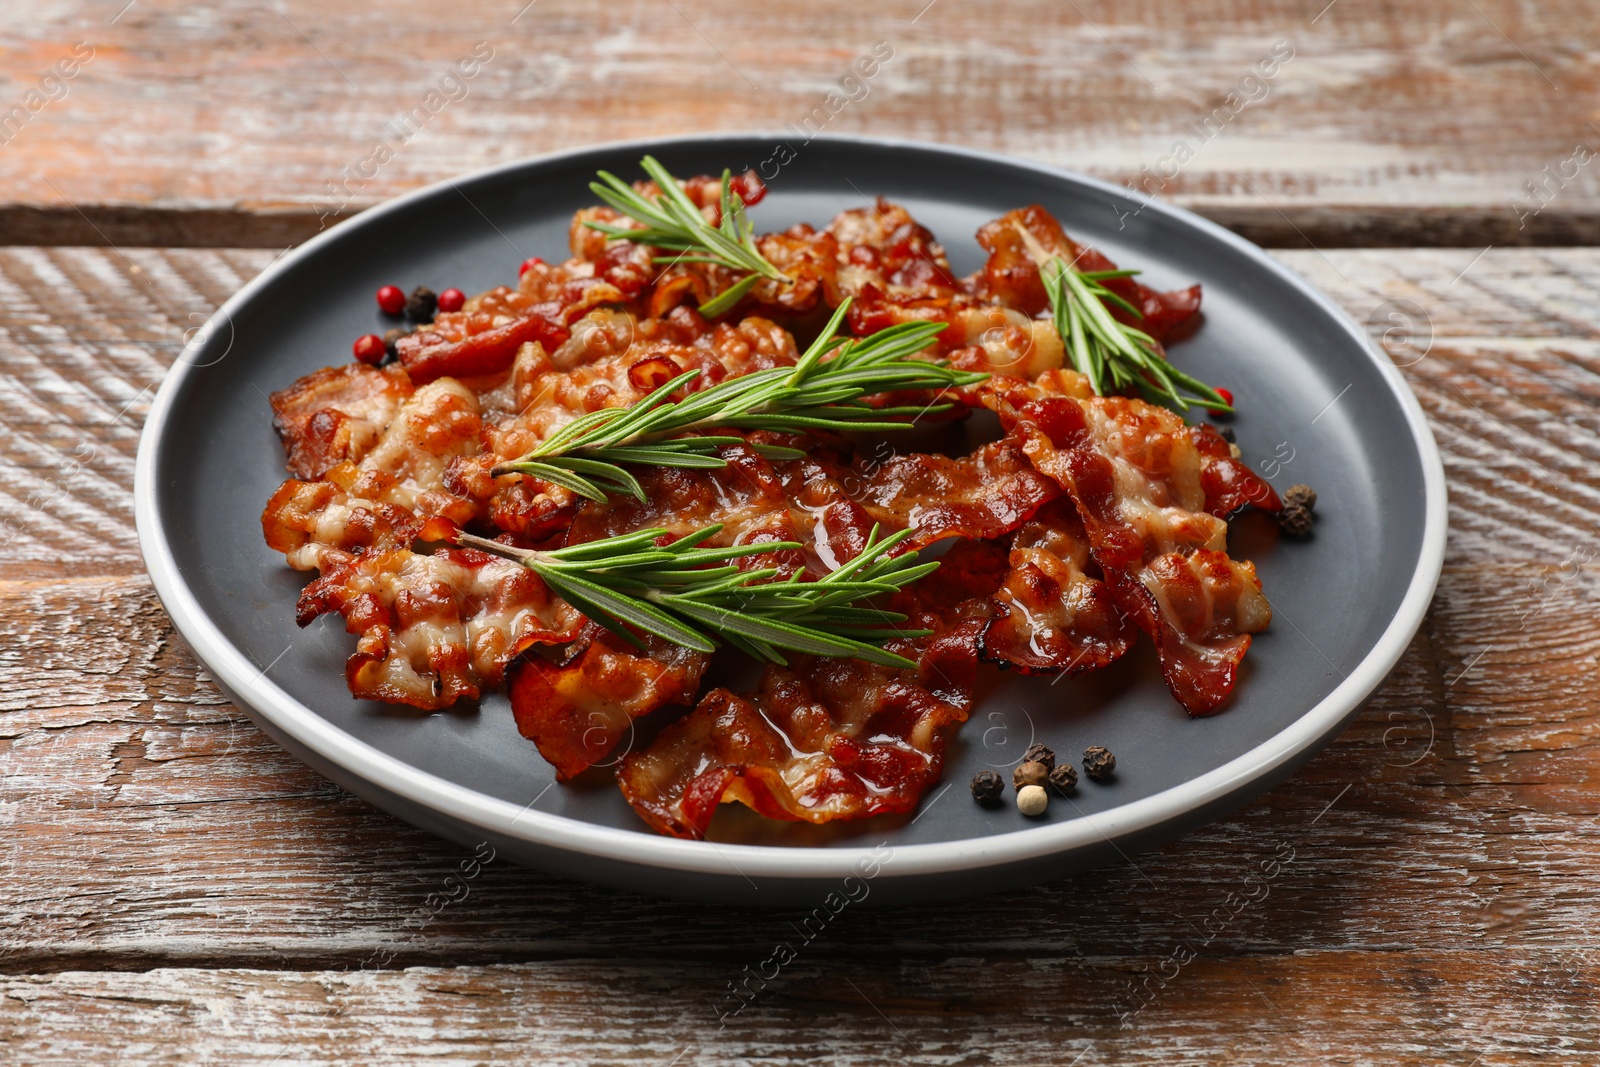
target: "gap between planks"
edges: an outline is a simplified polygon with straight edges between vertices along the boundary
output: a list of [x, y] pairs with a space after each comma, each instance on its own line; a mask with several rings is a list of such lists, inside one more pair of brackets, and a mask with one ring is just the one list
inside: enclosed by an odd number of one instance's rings
[[[1415, 205], [1307, 204], [1250, 205], [1175, 197], [1168, 202], [1191, 210], [1264, 247], [1277, 249], [1563, 247], [1600, 245], [1600, 207], [1553, 205], [1520, 221], [1502, 205], [1447, 208]], [[0, 202], [0, 246], [45, 246], [286, 249], [308, 240], [334, 224], [356, 216], [360, 211], [328, 212], [311, 208], [244, 208], [224, 206], [164, 207], [130, 204], [49, 205]], [[382, 201], [360, 204], [363, 209]]]

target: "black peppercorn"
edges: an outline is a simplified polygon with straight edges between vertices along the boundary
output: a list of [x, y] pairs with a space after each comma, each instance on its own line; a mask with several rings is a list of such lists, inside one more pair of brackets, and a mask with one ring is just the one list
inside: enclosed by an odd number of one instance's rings
[[999, 774], [991, 770], [977, 772], [972, 779], [970, 788], [974, 799], [987, 806], [1000, 804], [1003, 795], [1004, 783]]
[[1230, 426], [1223, 426], [1218, 429], [1219, 435], [1227, 442], [1231, 444], [1236, 443], [1237, 437], [1235, 429]]
[[407, 316], [414, 321], [421, 322], [432, 321], [436, 312], [438, 301], [437, 295], [431, 290], [423, 286], [417, 286], [411, 293], [407, 301], [405, 311]]
[[1304, 537], [1313, 530], [1314, 517], [1310, 509], [1298, 503], [1286, 504], [1277, 517], [1278, 524], [1285, 533], [1294, 537]]
[[1048, 775], [1048, 769], [1041, 763], [1029, 760], [1020, 764], [1013, 770], [1013, 787], [1019, 790], [1029, 785], [1044, 785]]
[[1041, 743], [1033, 743], [1026, 751], [1023, 757], [1023, 762], [1037, 762], [1043, 764], [1048, 771], [1056, 766], [1056, 757], [1053, 751], [1047, 746]]
[[1098, 781], [1104, 781], [1110, 779], [1115, 769], [1116, 763], [1115, 756], [1108, 750], [1101, 746], [1091, 746], [1084, 751], [1083, 760], [1083, 765], [1089, 778]]
[[1317, 493], [1309, 486], [1302, 483], [1291, 486], [1283, 495], [1282, 499], [1286, 505], [1298, 505], [1310, 510], [1315, 510], [1317, 499]]
[[412, 331], [406, 328], [396, 327], [385, 331], [383, 338], [388, 356], [392, 359], [397, 356], [396, 344], [399, 339], [407, 335]]
[[1062, 763], [1055, 766], [1048, 775], [1048, 784], [1058, 795], [1065, 796], [1075, 792], [1078, 780], [1078, 774], [1075, 768], [1069, 763]]

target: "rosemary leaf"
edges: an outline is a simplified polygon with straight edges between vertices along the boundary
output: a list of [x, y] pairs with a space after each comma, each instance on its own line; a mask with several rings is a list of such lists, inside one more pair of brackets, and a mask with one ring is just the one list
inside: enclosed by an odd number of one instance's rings
[[1222, 413], [1233, 409], [1214, 388], [1177, 369], [1167, 360], [1159, 344], [1147, 332], [1118, 321], [1110, 312], [1114, 305], [1142, 319], [1141, 311], [1103, 285], [1104, 280], [1134, 276], [1138, 271], [1078, 272], [1058, 256], [1048, 255], [1040, 248], [1035, 250], [1054, 323], [1072, 366], [1086, 377], [1097, 396], [1132, 387], [1147, 399], [1183, 412], [1193, 405]]
[[[926, 349], [945, 325], [931, 321], [897, 324], [861, 340], [839, 334], [851, 302], [845, 300], [794, 367], [777, 367], [734, 378], [675, 400], [674, 394], [697, 379], [699, 371], [681, 373], [632, 405], [589, 413], [562, 428], [522, 457], [494, 468], [494, 476], [518, 472], [553, 482], [593, 500], [603, 500], [607, 491], [645, 499], [642, 488], [620, 463], [711, 469], [727, 466], [715, 449], [744, 441], [727, 435], [685, 436], [723, 428], [773, 431], [888, 432], [906, 428], [918, 418], [947, 411], [949, 404], [872, 407], [861, 398], [889, 392], [944, 389], [973, 384], [986, 378], [986, 374], [956, 370], [938, 362], [908, 358]], [[782, 446], [757, 445], [756, 450], [775, 459], [802, 459], [803, 452]]]
[[868, 598], [894, 592], [938, 569], [938, 562], [916, 563], [916, 553], [889, 554], [911, 534], [907, 530], [883, 538], [874, 526], [860, 555], [817, 581], [777, 580], [777, 568], [740, 569], [728, 562], [746, 556], [802, 548], [794, 541], [722, 547], [701, 547], [723, 527], [713, 524], [665, 545], [656, 543], [668, 532], [663, 529], [642, 530], [550, 551], [534, 551], [463, 533], [456, 535], [456, 543], [509, 558], [539, 575], [551, 589], [597, 624], [641, 648], [640, 632], [701, 652], [713, 652], [720, 641], [767, 662], [784, 663], [783, 651], [856, 658], [896, 668], [915, 668], [915, 662], [881, 648], [883, 641], [926, 633], [896, 628], [907, 616], [863, 606]]
[[695, 262], [716, 264], [749, 275], [700, 306], [701, 312], [711, 318], [731, 310], [762, 278], [792, 285], [792, 280], [760, 253], [741, 198], [732, 192], [730, 170], [723, 171], [720, 195], [720, 225], [713, 227], [667, 169], [651, 155], [642, 159], [641, 167], [660, 190], [660, 198], [653, 201], [616, 176], [603, 170], [589, 187], [604, 203], [642, 225], [636, 228], [587, 221], [586, 225], [609, 236], [680, 253], [676, 256], [658, 257], [657, 262]]
[[750, 274], [714, 297], [701, 304], [698, 310], [708, 318], [714, 318], [727, 312], [737, 305], [762, 278], [761, 274]]

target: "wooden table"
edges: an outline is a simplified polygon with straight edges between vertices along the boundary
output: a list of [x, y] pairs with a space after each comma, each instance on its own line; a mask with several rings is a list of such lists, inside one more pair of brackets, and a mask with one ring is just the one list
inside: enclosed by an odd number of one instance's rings
[[[284, 0], [216, 7], [106, 0], [54, 5], [6, 25], [0, 111], [0, 631], [0, 1060], [9, 1063], [878, 1063], [1507, 1063], [1600, 1061], [1600, 797], [1600, 625], [1594, 612], [1600, 444], [1600, 248], [1600, 221], [1600, 165], [1576, 159], [1600, 144], [1595, 5], [1352, 0], [1199, 4], [725, 2], [365, 5]], [[500, 160], [615, 137], [799, 123], [878, 41], [894, 55], [825, 128], [928, 138], [1037, 158], [1131, 182], [1187, 138], [1197, 150], [1159, 191], [1259, 238], [1382, 335], [1431, 417], [1451, 480], [1451, 542], [1437, 601], [1396, 675], [1354, 726], [1293, 780], [1240, 812], [1134, 863], [1003, 896], [890, 911], [851, 910], [756, 1003], [720, 1029], [714, 1008], [744, 965], [760, 960], [793, 918], [648, 899], [489, 864], [463, 899], [427, 922], [423, 905], [465, 854], [344, 794], [281, 752], [225, 701], [174, 636], [139, 564], [129, 494], [142, 413], [187, 328], [290, 244], [343, 214], [423, 182]], [[346, 177], [417, 106], [429, 119], [375, 175]], [[462, 89], [440, 79], [480, 41], [494, 52]], [[1294, 50], [1270, 80], [1244, 81], [1281, 40]], [[81, 40], [94, 52], [69, 78], [45, 77]], [[458, 97], [427, 113], [427, 92], [442, 85]], [[1230, 115], [1229, 90], [1260, 98]]]

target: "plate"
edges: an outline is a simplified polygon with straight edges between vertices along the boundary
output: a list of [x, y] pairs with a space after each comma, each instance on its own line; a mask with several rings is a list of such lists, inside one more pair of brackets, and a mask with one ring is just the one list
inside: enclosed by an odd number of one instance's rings
[[[843, 887], [855, 898], [897, 902], [996, 890], [1119, 860], [1231, 809], [1286, 777], [1347, 724], [1396, 663], [1422, 620], [1441, 568], [1447, 515], [1442, 465], [1419, 406], [1400, 375], [1340, 309], [1257, 247], [1194, 214], [1140, 198], [1126, 189], [1044, 166], [935, 145], [827, 136], [788, 145], [780, 135], [737, 135], [620, 143], [541, 157], [433, 185], [358, 215], [278, 260], [224, 305], [181, 355], [156, 397], [140, 442], [135, 484], [138, 537], [156, 589], [179, 632], [224, 691], [284, 747], [344, 788], [434, 833], [561, 875], [652, 893], [745, 904], [814, 906]], [[571, 214], [594, 200], [587, 186], [598, 168], [632, 176], [647, 151], [680, 175], [759, 166], [776, 177], [752, 218], [762, 231], [827, 220], [880, 194], [903, 204], [940, 238], [958, 275], [977, 269], [984, 255], [972, 236], [982, 223], [1020, 205], [1042, 203], [1075, 238], [1092, 244], [1157, 288], [1204, 285], [1204, 324], [1173, 351], [1186, 369], [1235, 393], [1239, 445], [1280, 486], [1303, 481], [1318, 488], [1320, 522], [1309, 541], [1279, 543], [1264, 523], [1236, 522], [1233, 553], [1255, 560], [1276, 618], [1251, 649], [1233, 704], [1215, 718], [1189, 719], [1164, 689], [1148, 645], [1109, 670], [1058, 682], [1009, 676], [981, 702], [949, 751], [944, 783], [911, 815], [822, 828], [768, 822], [725, 804], [708, 841], [669, 840], [646, 830], [609, 781], [566, 787], [516, 730], [504, 694], [433, 715], [350, 698], [342, 667], [354, 644], [333, 615], [297, 630], [292, 607], [306, 579], [264, 545], [258, 516], [286, 473], [265, 395], [318, 368], [347, 359], [352, 338], [387, 326], [371, 295], [383, 283], [480, 291], [506, 282], [524, 257], [565, 258]], [[965, 784], [978, 769], [1010, 767], [1036, 738], [1069, 758], [1093, 743], [1110, 747], [1119, 761], [1113, 782], [1085, 784], [1038, 820], [973, 804]]]

